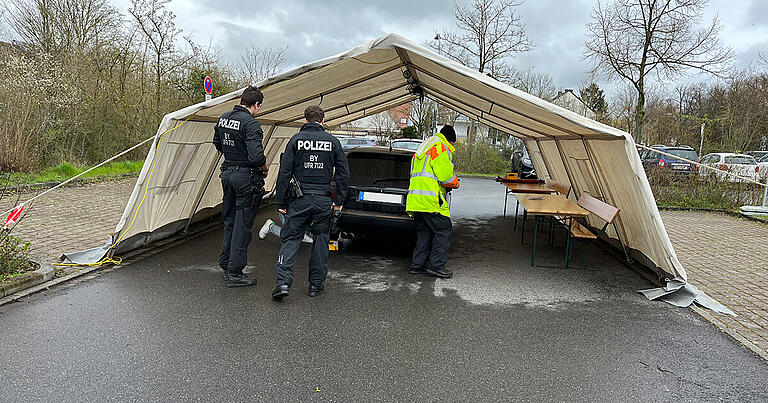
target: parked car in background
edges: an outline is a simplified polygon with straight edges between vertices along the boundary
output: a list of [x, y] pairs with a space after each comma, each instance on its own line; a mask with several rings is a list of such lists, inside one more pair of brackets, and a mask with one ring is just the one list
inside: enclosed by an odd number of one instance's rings
[[686, 174], [697, 171], [696, 165], [686, 161], [687, 160], [695, 162], [699, 162], [699, 157], [695, 150], [689, 146], [671, 146], [655, 145], [650, 148], [666, 153], [666, 155], [649, 150], [645, 150], [641, 157], [643, 165], [646, 170], [653, 169], [658, 169], [667, 172], [672, 172]]
[[759, 171], [758, 177], [760, 182], [765, 183], [765, 182], [768, 177], [768, 154], [765, 155], [759, 159], [757, 159]]
[[419, 139], [396, 139], [389, 142], [392, 148], [404, 149], [408, 150], [415, 151], [423, 141]]
[[412, 234], [415, 230], [413, 219], [409, 217], [405, 210], [410, 177], [410, 167], [413, 151], [386, 147], [358, 147], [349, 151], [347, 155], [350, 170], [349, 189], [337, 226], [339, 231], [356, 234], [375, 234], [401, 232]]
[[512, 161], [511, 172], [517, 172], [520, 179], [536, 179], [538, 178], [526, 147], [521, 150], [517, 150], [512, 153], [511, 159]]
[[759, 162], [764, 156], [768, 155], [768, 151], [759, 151], [755, 150], [757, 151], [748, 151], [744, 154], [752, 156]]
[[368, 139], [364, 138], [350, 137], [343, 138], [338, 138], [342, 146], [343, 151], [346, 152], [357, 147], [364, 146], [376, 146], [375, 141]]
[[701, 158], [700, 164], [715, 168], [715, 170], [700, 168], [699, 173], [700, 176], [733, 182], [738, 182], [742, 180], [723, 173], [728, 172], [750, 179], [755, 180], [759, 179], [760, 168], [756, 160], [751, 156], [743, 154], [727, 153], [712, 153]]

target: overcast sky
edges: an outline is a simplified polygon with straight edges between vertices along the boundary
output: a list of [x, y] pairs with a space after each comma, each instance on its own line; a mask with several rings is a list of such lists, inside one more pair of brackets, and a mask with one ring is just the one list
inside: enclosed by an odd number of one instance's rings
[[[275, 47], [288, 46], [286, 68], [294, 67], [341, 52], [387, 33], [395, 32], [417, 43], [433, 38], [436, 31], [455, 27], [449, 0], [400, 0], [378, 1], [352, 0], [232, 0], [225, 2], [217, 0], [172, 0], [169, 7], [177, 16], [177, 25], [199, 43], [210, 43], [221, 48], [226, 61], [236, 62], [250, 41], [259, 47]], [[590, 66], [581, 57], [585, 33], [585, 28], [596, 0], [526, 0], [518, 12], [535, 47], [529, 52], [519, 55], [514, 62], [518, 68], [531, 68], [550, 74], [558, 88], [578, 88]], [[705, 13], [707, 21], [718, 14], [723, 26], [722, 43], [735, 48], [738, 66], [747, 66], [760, 51], [768, 51], [768, 0], [711, 0]], [[131, 0], [114, 0], [114, 4], [124, 10]], [[461, 0], [470, 5], [472, 0]]]

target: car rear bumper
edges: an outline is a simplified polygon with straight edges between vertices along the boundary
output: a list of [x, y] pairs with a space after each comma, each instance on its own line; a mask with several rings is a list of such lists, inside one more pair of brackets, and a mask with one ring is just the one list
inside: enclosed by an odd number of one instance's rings
[[374, 233], [384, 231], [415, 231], [414, 219], [406, 214], [389, 213], [365, 210], [343, 208], [338, 224], [340, 230], [347, 232]]

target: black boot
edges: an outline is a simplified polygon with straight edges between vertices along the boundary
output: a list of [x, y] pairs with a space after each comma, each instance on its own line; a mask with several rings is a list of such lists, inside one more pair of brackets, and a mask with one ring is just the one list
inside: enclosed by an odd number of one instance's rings
[[306, 294], [310, 297], [314, 297], [317, 296], [321, 293], [322, 293], [324, 289], [324, 285], [317, 286], [313, 285], [309, 286], [308, 294]]
[[228, 273], [227, 278], [227, 288], [252, 286], [257, 284], [257, 281], [254, 279], [250, 279], [242, 273], [236, 274]]
[[289, 295], [289, 286], [287, 285], [279, 285], [274, 288], [274, 289], [272, 293], [272, 298], [275, 300], [281, 300]]
[[426, 270], [426, 273], [433, 276], [445, 279], [450, 278], [452, 277], [453, 273], [445, 268], [441, 269], [432, 269], [430, 268]]

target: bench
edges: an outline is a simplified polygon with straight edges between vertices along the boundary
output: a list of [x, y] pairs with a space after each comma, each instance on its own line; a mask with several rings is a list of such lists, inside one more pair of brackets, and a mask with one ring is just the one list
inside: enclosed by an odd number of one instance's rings
[[588, 194], [583, 194], [579, 199], [577, 203], [578, 205], [604, 221], [605, 225], [601, 228], [598, 234], [594, 234], [591, 230], [577, 221], [571, 219], [566, 245], [566, 268], [569, 268], [573, 241], [580, 240], [586, 243], [585, 250], [584, 269], [587, 270], [589, 243], [590, 241], [598, 238], [604, 234], [606, 229], [609, 225], [613, 224], [619, 213], [620, 209], [610, 205]]

